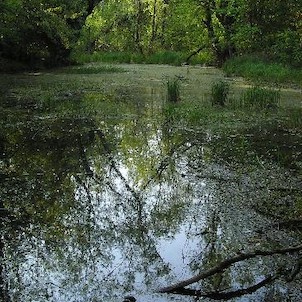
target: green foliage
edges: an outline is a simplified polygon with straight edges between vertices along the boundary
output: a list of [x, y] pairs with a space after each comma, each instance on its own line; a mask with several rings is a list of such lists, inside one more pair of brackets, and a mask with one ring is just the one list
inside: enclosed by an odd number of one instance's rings
[[302, 71], [291, 67], [285, 66], [279, 63], [272, 63], [267, 60], [262, 59], [258, 56], [241, 56], [239, 57], [235, 57], [229, 60], [223, 65], [223, 69], [228, 76], [242, 76], [248, 79], [258, 82], [283, 83], [291, 83], [301, 84], [302, 80]]
[[238, 52], [243, 54], [259, 52], [260, 51], [266, 54], [266, 56], [273, 60], [295, 66], [302, 66], [301, 55], [301, 18], [302, 2], [298, 0], [281, 1], [269, 0], [260, 1], [256, 0], [245, 0], [241, 8], [240, 16], [232, 34], [232, 38], [236, 47]]
[[75, 37], [73, 28], [70, 24], [78, 18], [81, 9], [78, 5], [79, 1], [39, 1], [35, 0], [25, 1], [21, 0], [15, 1], [4, 0], [2, 4], [3, 8], [0, 12], [0, 55], [6, 58], [27, 63], [33, 67], [38, 67], [42, 65], [50, 66], [66, 62]]
[[280, 99], [280, 91], [278, 90], [254, 86], [255, 87], [248, 88], [243, 94], [240, 101], [241, 105], [241, 107], [245, 108], [264, 109], [274, 109], [278, 107], [279, 107]]
[[[87, 53], [73, 52], [71, 57], [73, 61], [81, 64], [86, 63], [94, 62], [117, 63], [135, 63], [142, 64], [140, 63], [155, 64], [168, 64], [178, 66], [184, 63], [187, 57], [187, 53], [180, 52], [166, 51], [157, 52], [148, 55], [144, 55], [139, 53], [123, 52], [96, 52], [91, 53]], [[200, 64], [208, 64], [212, 62], [213, 58], [207, 53], [202, 53], [192, 59], [190, 63], [193, 65]]]
[[224, 81], [218, 81], [220, 82], [213, 83], [211, 89], [211, 99], [212, 105], [214, 105], [225, 106], [228, 100], [228, 98], [230, 87], [229, 83]]
[[161, 47], [167, 50], [179, 52], [191, 52], [203, 45], [207, 46], [208, 40], [206, 29], [203, 25], [203, 14], [197, 1], [187, 0], [171, 0], [166, 7], [164, 18], [162, 21], [162, 26], [164, 30], [164, 34], [161, 39]]
[[[196, 53], [191, 63], [214, 64], [220, 66], [229, 58], [237, 54], [259, 53], [259, 49], [269, 59], [281, 63], [274, 66], [265, 66], [253, 65], [248, 68], [252, 77], [269, 77], [276, 82], [285, 82], [289, 74], [283, 65], [288, 64], [298, 68], [302, 66], [301, 44], [302, 26], [301, 16], [302, 4], [300, 0], [279, 1], [273, 0], [226, 0], [203, 1], [181, 0], [125, 0], [89, 1], [47, 0], [43, 1], [33, 0], [3, 0], [0, 4], [0, 55], [4, 58], [27, 63], [34, 67], [51, 66], [58, 64], [69, 63], [69, 54], [73, 61], [82, 63], [94, 61], [111, 62], [125, 62], [167, 64], [179, 65], [191, 54]], [[297, 81], [301, 80], [301, 74], [297, 73]]]
[[276, 38], [272, 44], [271, 49], [272, 57], [276, 60], [284, 64], [293, 66], [294, 67], [301, 67], [302, 65], [301, 37], [302, 31], [300, 33], [296, 31], [290, 30], [286, 30], [277, 34]]
[[167, 101], [171, 103], [178, 103], [180, 100], [180, 80], [178, 77], [174, 77], [176, 78], [170, 79], [167, 82]]

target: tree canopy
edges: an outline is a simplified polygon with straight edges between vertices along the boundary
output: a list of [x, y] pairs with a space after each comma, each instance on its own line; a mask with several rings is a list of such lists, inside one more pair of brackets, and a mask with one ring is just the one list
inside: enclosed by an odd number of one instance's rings
[[41, 64], [50, 66], [67, 62], [71, 51], [79, 52], [112, 51], [123, 51], [134, 52], [146, 55], [162, 51], [177, 51], [189, 54], [202, 51], [211, 54], [216, 62], [223, 62], [228, 58], [234, 55], [250, 53], [261, 53], [272, 59], [298, 66], [302, 66], [302, 2], [298, 0], [283, 1], [279, 0], [125, 0], [89, 0], [85, 1], [49, 0], [3, 0], [0, 4], [0, 57], [26, 62], [32, 65]]

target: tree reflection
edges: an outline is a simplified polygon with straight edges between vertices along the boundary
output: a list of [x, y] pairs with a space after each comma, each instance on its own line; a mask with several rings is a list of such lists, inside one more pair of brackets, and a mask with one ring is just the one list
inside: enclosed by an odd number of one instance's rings
[[[162, 127], [147, 115], [134, 119], [125, 118], [118, 121], [93, 119], [52, 119], [41, 122], [30, 121], [1, 135], [1, 206], [14, 217], [5, 216], [2, 222], [0, 253], [5, 260], [1, 268], [2, 296], [6, 294], [13, 301], [31, 301], [39, 298], [48, 301], [97, 301], [101, 299], [117, 301], [126, 292], [149, 292], [179, 277], [179, 271], [169, 256], [160, 248], [160, 244], [167, 246], [178, 236], [182, 235], [186, 244], [193, 244], [194, 248], [177, 247], [187, 274], [208, 268], [223, 260], [231, 252], [236, 252], [252, 244], [252, 240], [264, 246], [270, 244], [281, 244], [284, 240], [283, 236], [279, 242], [266, 238], [256, 238], [255, 228], [266, 227], [268, 223], [251, 211], [251, 204], [258, 198], [266, 199], [270, 195], [259, 185], [259, 181], [240, 166], [231, 167], [223, 162], [223, 154], [217, 157], [222, 148], [213, 145], [213, 138], [210, 130], [190, 133], [165, 121]], [[200, 285], [207, 291], [216, 291], [236, 285], [243, 285], [264, 275], [278, 264], [265, 261], [261, 265], [256, 262], [217, 275]]]
[[[73, 301], [73, 297], [85, 297], [86, 301], [102, 296], [111, 298], [134, 289], [134, 282], [154, 286], [154, 280], [168, 272], [168, 267], [157, 251], [156, 238], [161, 235], [176, 232], [182, 208], [174, 205], [172, 187], [178, 187], [172, 181], [163, 185], [167, 180], [162, 179], [162, 173], [168, 169], [173, 153], [178, 150], [165, 150], [161, 145], [161, 137], [153, 124], [148, 130], [141, 128], [145, 133], [139, 140], [126, 142], [134, 126], [129, 123], [118, 125], [108, 125], [108, 131], [101, 130], [95, 122], [84, 120], [53, 120], [46, 123], [25, 125], [17, 135], [14, 129], [6, 135], [5, 148], [8, 152], [2, 162], [8, 177], [3, 183], [1, 191], [5, 207], [10, 210], [22, 225], [22, 229], [14, 226], [12, 220], [6, 221], [3, 230], [7, 276], [6, 281], [9, 286], [9, 295], [14, 300], [29, 301], [38, 297], [51, 301], [57, 299]], [[157, 224], [156, 215], [163, 216], [160, 206], [164, 203], [163, 211], [167, 213], [174, 207], [169, 219]], [[155, 205], [147, 200], [151, 198]]]

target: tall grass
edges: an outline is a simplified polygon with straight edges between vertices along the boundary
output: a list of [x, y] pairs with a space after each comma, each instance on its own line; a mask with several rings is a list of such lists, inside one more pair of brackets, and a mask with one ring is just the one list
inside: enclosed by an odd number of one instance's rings
[[164, 64], [177, 65], [175, 66], [181, 65], [184, 61], [185, 63], [186, 56], [184, 53], [178, 52], [166, 51], [162, 51], [164, 52], [159, 52], [146, 56], [145, 61], [146, 63], [153, 64]]
[[255, 87], [248, 88], [242, 95], [240, 100], [241, 104], [241, 106], [246, 108], [267, 109], [274, 109], [278, 107], [279, 107], [280, 97], [280, 91], [278, 90], [273, 89], [254, 86]]
[[[80, 52], [71, 54], [71, 59], [75, 62], [80, 64], [94, 62], [117, 63], [135, 63], [142, 64], [140, 63], [155, 64], [166, 64], [178, 66], [185, 62], [187, 57], [188, 57], [188, 53], [181, 52], [167, 51], [161, 51], [151, 54], [144, 54], [128, 52], [104, 52], [84, 53]], [[196, 65], [197, 64], [208, 64], [212, 62], [212, 58], [208, 53], [204, 53], [191, 59], [190, 64]]]
[[279, 63], [273, 63], [255, 56], [243, 56], [239, 57], [235, 57], [229, 60], [223, 65], [223, 69], [228, 76], [241, 76], [251, 80], [255, 82], [265, 82], [281, 84], [284, 83], [292, 83], [296, 84], [301, 85], [302, 81], [302, 71], [299, 69], [295, 69], [291, 67], [283, 65]]
[[138, 53], [124, 52], [100, 52], [86, 53], [80, 52], [78, 53], [74, 53], [71, 55], [71, 59], [76, 62], [81, 64], [86, 63], [96, 62], [115, 63], [143, 63], [144, 61], [144, 57], [143, 55]]
[[170, 79], [167, 82], [167, 101], [171, 103], [178, 103], [180, 100], [180, 80], [178, 77], [174, 77], [176, 78]]
[[230, 87], [229, 83], [224, 81], [220, 81], [212, 84], [211, 91], [211, 99], [212, 105], [214, 105], [225, 106], [227, 102], [229, 93]]

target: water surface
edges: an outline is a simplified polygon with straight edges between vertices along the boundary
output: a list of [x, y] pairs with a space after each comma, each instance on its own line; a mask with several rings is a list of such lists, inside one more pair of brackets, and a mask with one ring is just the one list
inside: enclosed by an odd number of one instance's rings
[[[47, 74], [35, 77], [29, 75], [11, 76], [9, 87], [3, 86], [0, 141], [1, 255], [1, 293], [5, 301], [122, 301], [125, 295], [132, 294], [139, 302], [156, 301], [194, 301], [189, 297], [155, 293], [158, 289], [188, 278], [241, 251], [268, 250], [301, 244], [301, 223], [286, 225], [280, 222], [301, 219], [301, 202], [302, 136], [299, 130], [285, 129], [278, 120], [268, 119], [267, 123], [249, 124], [241, 127], [219, 124], [187, 122], [174, 115], [177, 109], [166, 108], [164, 81], [166, 74], [174, 73], [183, 77], [183, 91], [189, 91], [190, 85], [207, 81], [200, 76], [218, 78], [222, 75], [213, 69], [175, 69], [160, 67], [155, 75], [145, 66], [145, 74], [131, 67], [126, 73], [84, 77], [77, 75]], [[257, 258], [239, 263], [224, 272], [190, 287], [207, 291], [239, 289], [253, 285], [279, 269], [292, 270], [299, 256], [295, 254]], [[301, 301], [301, 277], [289, 283], [280, 278], [273, 284], [233, 301], [286, 301]], [[206, 86], [201, 98], [206, 98], [208, 91]], [[77, 87], [76, 83], [81, 80], [83, 86]], [[119, 86], [119, 77], [125, 78]], [[190, 97], [183, 92], [185, 101]]]

